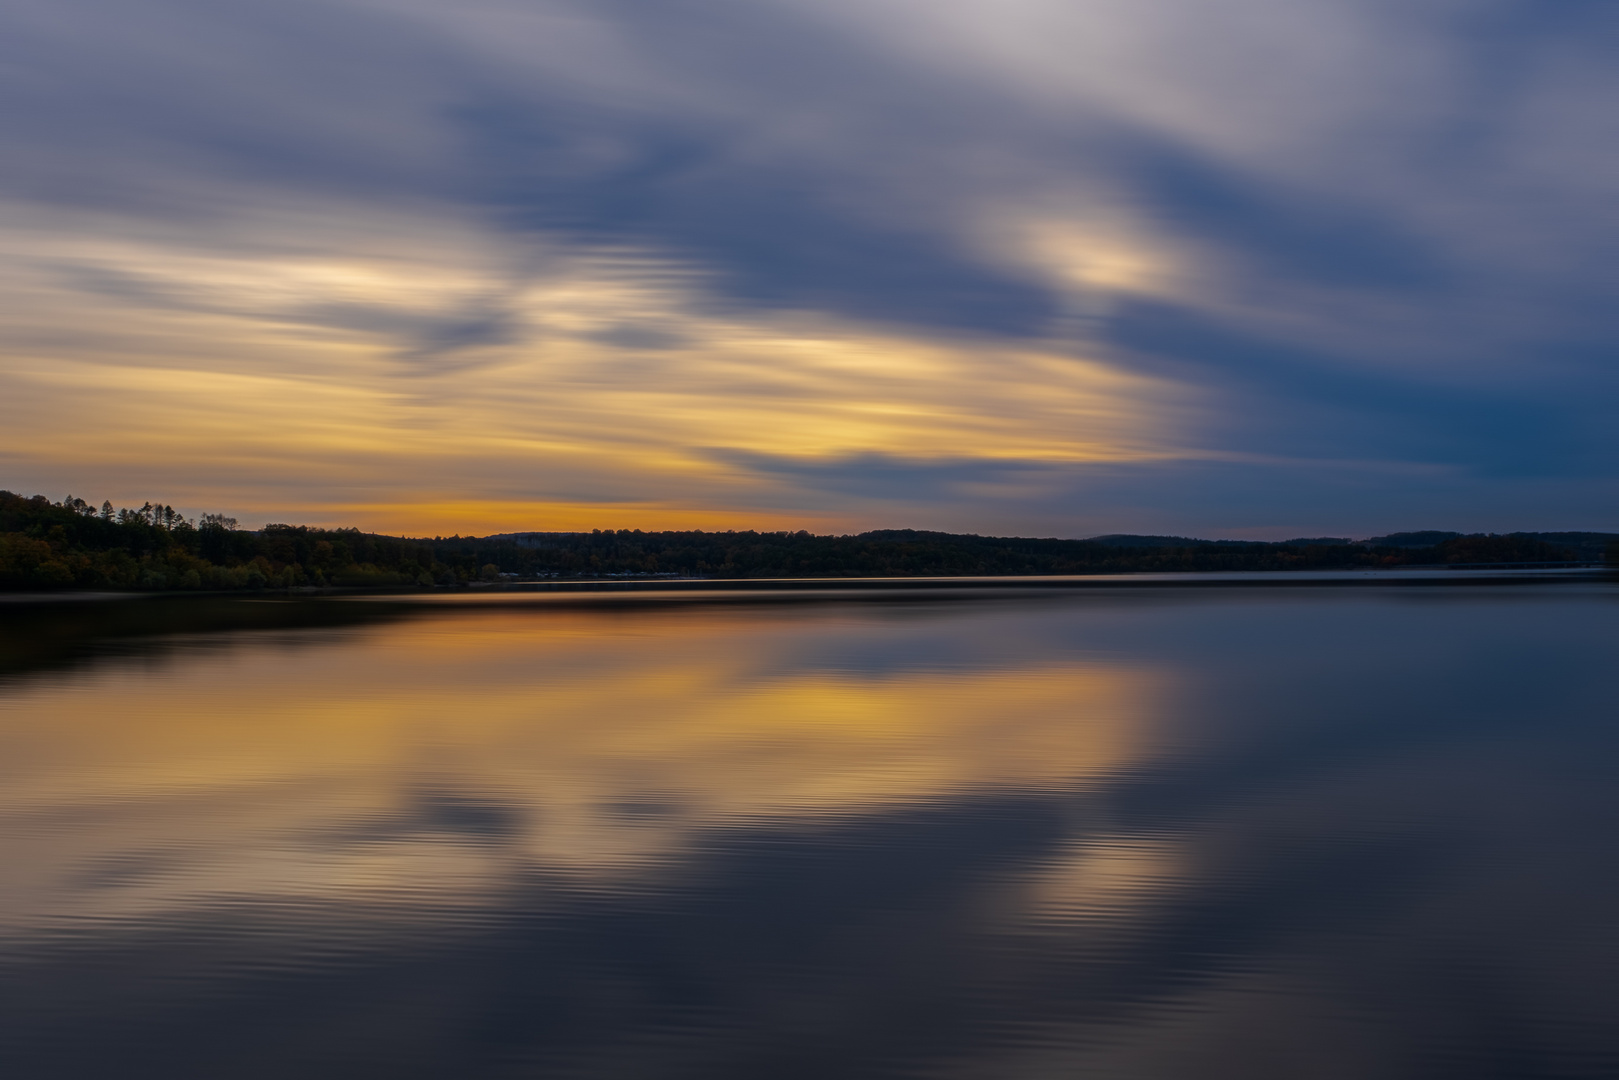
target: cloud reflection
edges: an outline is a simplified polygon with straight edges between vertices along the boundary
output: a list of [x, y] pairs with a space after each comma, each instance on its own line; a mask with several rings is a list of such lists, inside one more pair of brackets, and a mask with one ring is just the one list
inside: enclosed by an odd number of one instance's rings
[[140, 919], [229, 902], [341, 901], [431, 913], [500, 904], [525, 874], [539, 871], [594, 880], [661, 872], [691, 855], [692, 842], [719, 829], [790, 821], [800, 828], [988, 793], [1065, 789], [1124, 770], [1151, 756], [1162, 685], [1143, 667], [1040, 659], [940, 669], [893, 660], [853, 668], [812, 658], [880, 644], [881, 622], [797, 613], [808, 628], [753, 615], [636, 613], [633, 625], [606, 614], [477, 610], [356, 632], [339, 648], [285, 636], [148, 669], [118, 665], [81, 678], [70, 696], [46, 685], [9, 695], [5, 705], [6, 923], [13, 934], [65, 919]]
[[1039, 1077], [1485, 1075], [1507, 1061], [1534, 1075], [1607, 1075], [1616, 1057], [1615, 785], [1612, 585], [1596, 581], [1531, 588], [1160, 590], [1031, 602], [865, 605], [732, 603], [417, 609], [336, 602], [298, 620], [297, 604], [233, 603], [268, 616], [201, 612], [200, 625], [324, 626], [223, 637], [101, 640], [83, 667], [39, 666], [0, 695], [0, 912], [10, 913], [0, 957], [1, 1050], [42, 1075], [101, 1075], [151, 1060], [165, 1073], [270, 1072], [343, 1075], [353, 1059], [398, 1076], [478, 1073]]

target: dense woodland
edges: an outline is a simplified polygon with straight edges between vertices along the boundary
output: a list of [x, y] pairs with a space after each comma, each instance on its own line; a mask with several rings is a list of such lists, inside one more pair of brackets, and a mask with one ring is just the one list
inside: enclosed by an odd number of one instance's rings
[[1267, 571], [1420, 565], [1530, 564], [1606, 560], [1619, 566], [1619, 536], [1591, 533], [1485, 535], [1403, 534], [1362, 543], [1328, 539], [1265, 543], [1126, 536], [1079, 540], [1008, 538], [899, 530], [821, 537], [805, 532], [658, 532], [599, 530], [588, 533], [530, 533], [481, 538], [406, 539], [338, 529], [272, 524], [258, 530], [241, 530], [233, 519], [206, 514], [200, 524], [159, 503], [121, 509], [68, 496], [60, 502], [0, 492], [0, 588], [14, 590], [77, 588], [204, 591], [338, 587], [450, 587], [512, 580], [655, 576], [729, 578], [1076, 574], [1166, 571]]

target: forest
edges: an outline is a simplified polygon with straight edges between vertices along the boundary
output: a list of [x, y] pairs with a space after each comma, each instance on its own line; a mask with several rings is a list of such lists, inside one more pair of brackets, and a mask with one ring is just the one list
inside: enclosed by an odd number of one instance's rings
[[274, 524], [248, 531], [221, 514], [190, 520], [166, 505], [148, 502], [138, 509], [94, 504], [70, 495], [59, 502], [0, 491], [0, 589], [33, 591], [67, 589], [215, 591], [326, 588], [443, 588], [528, 580], [659, 577], [719, 578], [1042, 575], [1199, 571], [1269, 571], [1419, 566], [1559, 564], [1605, 560], [1619, 566], [1619, 536], [1599, 533], [1492, 534], [1408, 533], [1357, 543], [1335, 538], [1265, 542], [1209, 541], [1177, 537], [1108, 536], [1087, 540], [994, 537], [908, 530], [878, 530], [850, 536], [800, 532], [595, 530], [569, 533], [525, 533], [477, 538], [410, 539], [339, 529]]

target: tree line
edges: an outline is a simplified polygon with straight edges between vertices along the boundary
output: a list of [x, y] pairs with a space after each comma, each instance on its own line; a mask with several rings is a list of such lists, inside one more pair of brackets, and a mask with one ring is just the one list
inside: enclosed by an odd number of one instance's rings
[[[162, 503], [119, 509], [70, 496], [58, 502], [0, 491], [0, 589], [96, 588], [154, 590], [229, 590], [313, 587], [449, 587], [482, 581], [659, 576], [730, 578], [1085, 574], [1188, 571], [1342, 569], [1422, 565], [1559, 563], [1588, 558], [1590, 554], [1527, 534], [1455, 536], [1427, 547], [1399, 547], [1331, 541], [1245, 542], [1116, 537], [1087, 540], [991, 537], [908, 530], [882, 530], [853, 535], [817, 535], [806, 532], [593, 530], [587, 533], [537, 533], [478, 538], [408, 539], [341, 529], [273, 524], [245, 531], [230, 517], [211, 513], [194, 522]], [[1619, 547], [1606, 538], [1609, 564], [1619, 565]]]
[[40, 495], [26, 497], [0, 490], [0, 589], [85, 588], [161, 590], [225, 590], [341, 586], [422, 586], [469, 581], [466, 567], [437, 561], [430, 544], [362, 533], [357, 529], [326, 530], [275, 524], [256, 531], [241, 530], [236, 519], [220, 514], [205, 514], [199, 522], [185, 517], [166, 504], [146, 503], [140, 508], [115, 509], [106, 501], [99, 507], [71, 495], [56, 503]]

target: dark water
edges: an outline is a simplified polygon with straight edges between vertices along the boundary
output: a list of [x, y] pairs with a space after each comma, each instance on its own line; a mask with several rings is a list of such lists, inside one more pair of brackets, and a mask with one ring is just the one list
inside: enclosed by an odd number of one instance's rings
[[1619, 1071], [1619, 590], [1608, 583], [1536, 586], [1136, 590], [1007, 598], [780, 603], [739, 595], [581, 604], [569, 598], [433, 606], [364, 602], [150, 601], [0, 611], [0, 1070], [5, 1077], [1612, 1077]]

